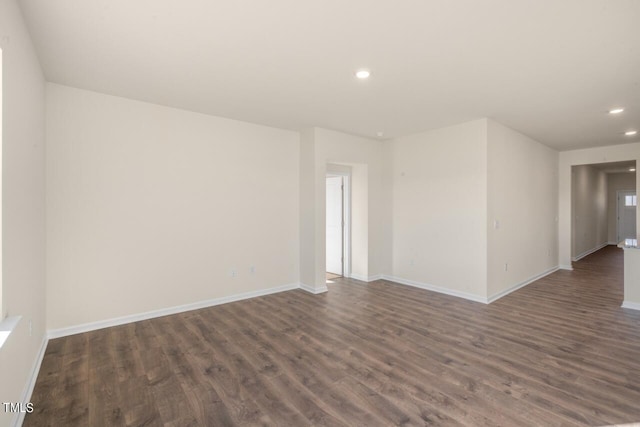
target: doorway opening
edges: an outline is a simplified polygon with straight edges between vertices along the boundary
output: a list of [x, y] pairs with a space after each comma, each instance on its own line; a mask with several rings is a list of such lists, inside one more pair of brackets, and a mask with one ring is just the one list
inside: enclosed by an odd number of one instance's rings
[[571, 216], [572, 247], [571, 260], [577, 261], [599, 250], [608, 245], [616, 245], [624, 239], [635, 238], [636, 234], [636, 165], [634, 160], [594, 164], [576, 165], [572, 166], [572, 174], [571, 195], [572, 199]]
[[343, 171], [331, 171], [327, 173], [326, 178], [326, 277], [329, 284], [331, 280], [342, 277], [349, 277], [350, 271], [350, 172], [346, 167]]
[[636, 239], [636, 219], [637, 199], [636, 190], [619, 190], [617, 193], [617, 241], [620, 242], [627, 239]]

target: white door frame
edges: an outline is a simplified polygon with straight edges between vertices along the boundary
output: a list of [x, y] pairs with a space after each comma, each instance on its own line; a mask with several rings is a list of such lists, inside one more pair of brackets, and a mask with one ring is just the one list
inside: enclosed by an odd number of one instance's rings
[[338, 172], [332, 171], [326, 173], [326, 177], [335, 177], [339, 176], [343, 178], [343, 223], [344, 221], [343, 230], [343, 277], [351, 277], [351, 172]]
[[[637, 194], [636, 190], [630, 189], [628, 190], [617, 190], [616, 199], [616, 232], [617, 242], [615, 243], [619, 243], [621, 239], [620, 220], [620, 199], [621, 193], [633, 193], [634, 195], [638, 195]], [[636, 208], [636, 216], [637, 214], [637, 206]]]

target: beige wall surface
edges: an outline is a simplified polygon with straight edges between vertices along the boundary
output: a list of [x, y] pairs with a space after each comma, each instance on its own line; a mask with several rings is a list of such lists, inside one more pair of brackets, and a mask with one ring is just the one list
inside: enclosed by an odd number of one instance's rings
[[297, 283], [299, 279], [299, 133], [204, 115], [47, 83], [47, 326], [55, 329], [206, 300]]
[[487, 120], [483, 119], [445, 128], [395, 139], [391, 142], [392, 176], [393, 276], [404, 279], [482, 298], [486, 298], [487, 260]]
[[573, 240], [572, 259], [578, 258], [606, 243], [608, 238], [607, 207], [607, 174], [593, 167], [586, 164], [572, 167], [572, 232]]
[[299, 186], [300, 196], [299, 217], [300, 231], [299, 235], [300, 263], [300, 283], [307, 286], [315, 286], [318, 274], [324, 274], [324, 267], [321, 272], [316, 272], [316, 247], [315, 243], [316, 235], [316, 217], [317, 213], [316, 204], [316, 194], [317, 190], [315, 164], [315, 132], [313, 128], [302, 130], [300, 137], [300, 146], [299, 171], [300, 177]]
[[488, 296], [490, 297], [557, 266], [557, 226], [558, 152], [492, 120], [488, 120], [488, 221], [487, 225], [488, 243]]
[[[39, 63], [16, 2], [12, 0], [0, 1], [0, 47], [2, 51], [2, 205], [2, 289], [4, 312], [10, 316], [22, 315], [22, 320], [0, 350], [0, 402], [19, 402], [24, 393], [45, 334], [45, 208], [44, 181], [45, 83]], [[0, 410], [0, 426], [10, 425], [13, 415]], [[28, 330], [32, 321], [32, 333]]]
[[616, 244], [619, 242], [617, 230], [617, 192], [623, 190], [636, 190], [636, 172], [628, 172], [626, 173], [611, 173], [607, 174], [607, 194], [608, 242], [611, 244]]
[[636, 249], [624, 249], [624, 303], [629, 304], [633, 304], [635, 308], [640, 307], [640, 250]]

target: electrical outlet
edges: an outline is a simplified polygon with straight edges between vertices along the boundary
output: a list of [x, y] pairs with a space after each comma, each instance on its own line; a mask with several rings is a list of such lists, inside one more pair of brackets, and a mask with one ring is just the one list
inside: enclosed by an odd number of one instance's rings
[[504, 266], [504, 271], [507, 272], [508, 270], [508, 263], [505, 263]]
[[237, 271], [235, 270], [231, 270], [230, 272], [230, 276], [232, 277], [236, 277], [237, 275]]
[[249, 269], [250, 274], [253, 274], [251, 275], [255, 274], [255, 266], [250, 266]]

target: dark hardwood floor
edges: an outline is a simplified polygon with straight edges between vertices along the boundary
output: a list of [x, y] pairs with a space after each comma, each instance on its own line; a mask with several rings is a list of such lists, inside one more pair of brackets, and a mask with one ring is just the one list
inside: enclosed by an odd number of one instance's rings
[[339, 278], [326, 294], [314, 295], [298, 290], [72, 336], [49, 341], [32, 399], [36, 412], [26, 415], [25, 426], [143, 426], [311, 425], [344, 426], [428, 425], [507, 426], [601, 425], [640, 422], [640, 312], [619, 308], [622, 301], [622, 250], [609, 246], [574, 264], [575, 271], [559, 271], [489, 305], [482, 304], [383, 281], [368, 284]]

